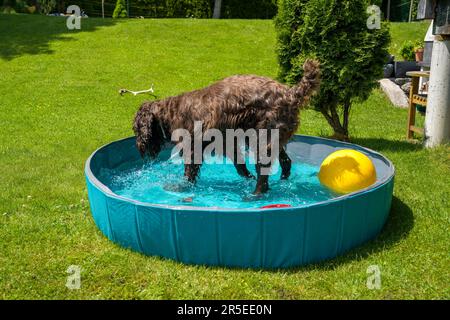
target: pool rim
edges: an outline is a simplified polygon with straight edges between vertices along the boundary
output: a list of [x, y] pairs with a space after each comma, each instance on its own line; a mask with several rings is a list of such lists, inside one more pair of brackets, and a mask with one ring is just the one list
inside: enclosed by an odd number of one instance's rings
[[180, 211], [210, 211], [233, 212], [258, 212], [262, 211], [266, 212], [275, 211], [294, 211], [299, 209], [322, 206], [327, 204], [341, 201], [345, 199], [356, 197], [362, 194], [376, 190], [388, 184], [395, 176], [396, 172], [394, 164], [390, 160], [380, 153], [371, 149], [355, 144], [331, 139], [313, 136], [296, 134], [290, 139], [289, 143], [299, 139], [305, 138], [311, 140], [326, 141], [345, 146], [349, 146], [349, 149], [355, 150], [355, 148], [366, 152], [370, 155], [375, 155], [381, 158], [386, 164], [389, 170], [384, 178], [363, 189], [326, 200], [303, 205], [281, 208], [275, 208], [265, 209], [260, 207], [248, 208], [205, 207], [201, 206], [174, 205], [162, 204], [158, 204], [136, 200], [121, 196], [115, 193], [98, 179], [93, 173], [91, 169], [91, 162], [93, 158], [100, 150], [105, 149], [114, 144], [129, 140], [136, 138], [133, 136], [124, 138], [110, 142], [96, 149], [85, 162], [85, 174], [92, 184], [107, 196], [113, 198], [135, 205], [148, 207], [161, 208]]

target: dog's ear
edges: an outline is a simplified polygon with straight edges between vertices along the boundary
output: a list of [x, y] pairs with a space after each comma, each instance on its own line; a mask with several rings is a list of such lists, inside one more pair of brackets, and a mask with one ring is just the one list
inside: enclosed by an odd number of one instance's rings
[[161, 150], [162, 140], [159, 133], [157, 129], [158, 125], [158, 121], [156, 115], [152, 112], [151, 107], [151, 103], [146, 103], [141, 106], [135, 117], [133, 126], [133, 130], [136, 136], [136, 146], [142, 157], [148, 154], [151, 157], [156, 157], [160, 150]]

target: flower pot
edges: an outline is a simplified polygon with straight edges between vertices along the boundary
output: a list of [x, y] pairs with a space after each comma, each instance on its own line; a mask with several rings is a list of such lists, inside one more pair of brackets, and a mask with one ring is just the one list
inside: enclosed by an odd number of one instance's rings
[[421, 62], [423, 61], [424, 53], [424, 49], [419, 49], [415, 51], [415, 54], [416, 62]]

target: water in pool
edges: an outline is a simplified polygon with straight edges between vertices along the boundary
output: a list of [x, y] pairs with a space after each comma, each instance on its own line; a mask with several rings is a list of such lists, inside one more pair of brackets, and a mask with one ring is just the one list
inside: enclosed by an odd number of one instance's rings
[[[309, 164], [293, 161], [291, 175], [288, 180], [280, 180], [280, 171], [278, 162], [274, 166], [272, 171], [277, 173], [269, 177], [270, 189], [268, 193], [258, 197], [251, 196], [256, 184], [256, 179], [246, 179], [239, 176], [232, 164], [203, 164], [196, 184], [192, 186], [185, 183], [182, 189], [184, 168], [181, 159], [172, 159], [166, 160], [158, 160], [145, 163], [141, 161], [113, 169], [103, 169], [100, 173], [100, 179], [115, 193], [126, 198], [154, 204], [228, 208], [258, 208], [264, 206], [276, 204], [285, 204], [293, 206], [302, 206], [327, 200], [336, 196], [329, 190], [320, 184], [317, 176], [319, 168]], [[249, 170], [255, 175], [254, 165], [248, 164]]]

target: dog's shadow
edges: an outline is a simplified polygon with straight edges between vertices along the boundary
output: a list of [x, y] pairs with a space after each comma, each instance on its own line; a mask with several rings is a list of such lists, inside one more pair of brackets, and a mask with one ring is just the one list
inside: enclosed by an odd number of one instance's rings
[[350, 142], [381, 152], [393, 152], [391, 151], [405, 153], [418, 151], [422, 149], [423, 147], [419, 140], [413, 142], [402, 140], [398, 141], [380, 138], [353, 138]]

